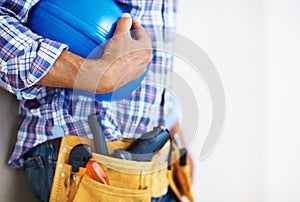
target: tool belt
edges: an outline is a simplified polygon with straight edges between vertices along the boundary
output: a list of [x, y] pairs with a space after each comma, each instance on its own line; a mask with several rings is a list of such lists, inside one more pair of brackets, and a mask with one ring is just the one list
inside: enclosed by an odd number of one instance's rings
[[[91, 160], [95, 161], [101, 165], [109, 180], [109, 185], [98, 182], [87, 175], [87, 168], [83, 167], [79, 168], [78, 172], [72, 172], [72, 166], [68, 163], [71, 150], [77, 145], [82, 144], [88, 144], [94, 152], [94, 144], [92, 139], [85, 138], [77, 136], [66, 136], [62, 138], [50, 197], [50, 201], [65, 202], [99, 201], [104, 202], [110, 201], [127, 202], [135, 201], [150, 202], [152, 197], [156, 198], [162, 196], [167, 188], [170, 187], [181, 202], [184, 194], [190, 201], [194, 200], [191, 191], [191, 181], [189, 173], [191, 163], [187, 161], [186, 165], [182, 166], [179, 163], [179, 152], [174, 142], [168, 141], [161, 150], [154, 155], [151, 161], [147, 162], [126, 160], [106, 156], [92, 152]], [[133, 140], [125, 138], [119, 141], [107, 142], [109, 153], [111, 153], [116, 149], [125, 149], [129, 147]], [[172, 144], [172, 159], [176, 161], [171, 165], [171, 169], [168, 169], [168, 160], [170, 144]]]

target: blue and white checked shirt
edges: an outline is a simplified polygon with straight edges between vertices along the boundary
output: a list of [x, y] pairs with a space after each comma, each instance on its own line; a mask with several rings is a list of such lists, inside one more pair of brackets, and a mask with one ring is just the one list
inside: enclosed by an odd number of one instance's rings
[[[63, 50], [68, 48], [66, 44], [44, 38], [33, 33], [24, 25], [27, 20], [29, 11], [39, 0], [0, 0], [0, 63], [0, 86], [17, 96], [20, 102], [18, 138], [9, 162], [10, 165], [16, 168], [22, 168], [23, 164], [22, 156], [31, 148], [45, 141], [61, 137], [68, 134], [82, 136], [92, 137], [87, 121], [88, 114], [101, 113], [105, 134], [108, 141], [116, 140], [122, 137], [138, 137], [158, 124], [159, 118], [159, 107], [164, 86], [172, 65], [172, 56], [163, 51], [153, 50], [154, 57], [147, 76], [142, 83], [140, 87], [133, 92], [131, 97], [117, 102], [98, 101], [78, 94], [72, 95], [69, 90], [40, 86], [35, 84], [50, 70], [51, 66]], [[165, 36], [155, 30], [165, 30], [174, 31], [175, 25], [176, 0], [117, 0], [116, 2], [126, 6], [129, 10], [131, 15], [139, 21], [148, 33], [154, 44]]]

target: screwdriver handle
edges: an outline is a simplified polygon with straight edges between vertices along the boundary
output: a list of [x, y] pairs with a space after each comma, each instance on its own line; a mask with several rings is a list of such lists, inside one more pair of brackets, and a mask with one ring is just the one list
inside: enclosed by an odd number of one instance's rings
[[109, 155], [107, 147], [105, 138], [101, 125], [101, 119], [100, 114], [93, 114], [88, 117], [88, 121], [90, 129], [93, 135], [95, 148], [96, 153], [98, 153], [107, 156]]

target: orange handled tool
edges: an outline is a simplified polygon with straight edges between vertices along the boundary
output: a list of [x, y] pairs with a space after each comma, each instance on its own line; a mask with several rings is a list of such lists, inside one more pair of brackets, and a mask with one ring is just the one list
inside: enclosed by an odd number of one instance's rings
[[90, 160], [86, 165], [87, 172], [86, 170], [86, 172], [89, 177], [101, 183], [106, 185], [110, 185], [109, 180], [107, 175], [101, 166], [96, 161]]

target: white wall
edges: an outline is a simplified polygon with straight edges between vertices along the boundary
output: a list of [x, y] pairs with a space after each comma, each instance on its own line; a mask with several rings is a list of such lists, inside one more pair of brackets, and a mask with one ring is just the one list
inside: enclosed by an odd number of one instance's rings
[[[261, 125], [262, 119], [262, 111], [260, 107], [261, 99], [261, 66], [260, 59], [261, 41], [260, 0], [212, 0], [208, 1], [200, 0], [191, 0], [189, 1], [180, 1], [179, 5], [178, 28], [178, 32], [186, 36], [194, 41], [207, 53], [214, 63], [222, 79], [224, 85], [227, 102], [227, 112], [226, 123], [221, 140], [215, 150], [208, 159], [201, 162], [197, 160], [200, 150], [202, 136], [197, 139], [192, 148], [191, 152], [194, 157], [196, 169], [194, 184], [194, 190], [196, 197], [196, 201], [207, 202], [256, 202], [261, 201], [261, 151], [262, 129]], [[207, 119], [210, 119], [209, 112], [209, 107], [205, 106], [200, 112], [202, 119], [207, 115]], [[203, 121], [201, 127], [207, 128], [207, 122]], [[188, 133], [188, 129], [184, 128], [185, 133]]]
[[300, 81], [299, 77], [300, 73], [300, 62], [299, 58], [300, 50], [300, 1], [294, 0], [266, 0], [263, 5], [264, 15], [264, 34], [263, 38], [264, 50], [263, 54], [264, 62], [264, 93], [265, 97], [264, 102], [265, 124], [264, 167], [263, 177], [264, 185], [264, 202], [300, 202], [300, 130], [299, 126], [300, 120], [299, 116], [300, 112], [300, 92], [299, 94]]
[[[215, 150], [208, 159], [201, 162], [196, 160], [199, 156], [202, 137], [197, 138], [191, 150], [196, 166], [196, 174], [194, 185], [196, 201], [207, 202], [295, 202], [300, 201], [300, 133], [299, 124], [300, 104], [299, 84], [300, 62], [299, 58], [300, 48], [300, 0], [213, 0], [207, 1], [201, 0], [179, 1], [178, 32], [195, 41], [210, 57], [215, 64], [222, 79], [227, 100], [227, 118], [222, 138]], [[209, 98], [202, 83], [200, 82], [202, 96], [207, 106], [200, 109], [201, 132], [205, 133], [209, 123], [210, 115], [208, 103]], [[188, 133], [187, 126], [183, 130]]]

